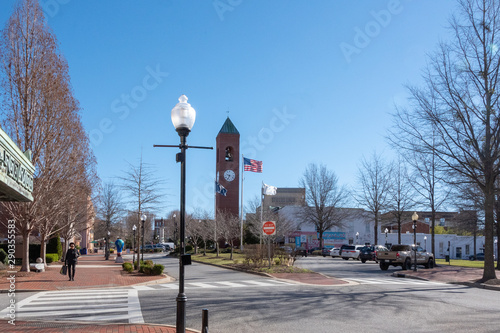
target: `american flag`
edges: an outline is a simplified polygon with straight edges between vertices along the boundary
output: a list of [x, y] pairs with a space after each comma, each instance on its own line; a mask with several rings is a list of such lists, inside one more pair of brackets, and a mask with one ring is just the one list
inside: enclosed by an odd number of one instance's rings
[[257, 172], [262, 173], [263, 167], [263, 162], [261, 161], [254, 160], [252, 159], [244, 158], [244, 171], [246, 171]]

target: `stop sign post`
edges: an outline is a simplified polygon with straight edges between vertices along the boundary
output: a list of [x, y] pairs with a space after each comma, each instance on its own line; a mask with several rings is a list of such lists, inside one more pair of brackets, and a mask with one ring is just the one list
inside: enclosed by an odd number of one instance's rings
[[[275, 235], [276, 231], [276, 225], [274, 221], [265, 221], [262, 226], [262, 230], [264, 234], [270, 236]], [[270, 241], [270, 237], [268, 237], [268, 254], [269, 268], [271, 268], [271, 260]]]
[[274, 221], [267, 221], [263, 223], [263, 233], [266, 235], [275, 235], [276, 231], [276, 226]]

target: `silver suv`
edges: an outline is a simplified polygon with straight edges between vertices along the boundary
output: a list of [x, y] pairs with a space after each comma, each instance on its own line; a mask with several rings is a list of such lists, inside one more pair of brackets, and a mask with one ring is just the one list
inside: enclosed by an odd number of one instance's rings
[[350, 258], [351, 258], [354, 260], [359, 260], [360, 249], [365, 246], [363, 245], [348, 245], [343, 248], [342, 251], [341, 255], [342, 259], [347, 260]]

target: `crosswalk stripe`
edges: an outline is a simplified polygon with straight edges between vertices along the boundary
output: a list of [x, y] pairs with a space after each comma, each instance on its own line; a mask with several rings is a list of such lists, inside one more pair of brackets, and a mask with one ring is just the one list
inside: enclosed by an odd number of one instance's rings
[[[105, 321], [109, 322], [126, 321], [130, 323], [144, 323], [137, 289], [127, 289], [125, 290], [97, 290], [89, 292], [84, 290], [76, 292], [57, 291], [43, 292], [37, 293], [17, 303], [17, 307], [16, 316], [20, 318], [42, 318], [53, 317], [59, 320], [70, 319], [77, 319], [83, 321]], [[0, 310], [0, 316], [4, 316], [8, 313], [9, 309]]]
[[197, 283], [191, 282], [193, 283], [189, 283], [187, 284], [192, 285], [202, 288], [218, 288], [218, 286], [206, 283]]
[[142, 315], [141, 307], [140, 302], [138, 295], [138, 291], [136, 290], [129, 290], [129, 298], [127, 303], [128, 305], [128, 313], [129, 323], [144, 323], [144, 319]]
[[[75, 313], [74, 309], [68, 311], [65, 306], [63, 310], [56, 307], [46, 307], [45, 310], [37, 311], [32, 310], [28, 307], [24, 307], [21, 312], [20, 317], [39, 317], [43, 314], [44, 317], [49, 316], [59, 316], [72, 315]], [[121, 308], [113, 307], [114, 308], [99, 309], [99, 314], [109, 313], [113, 313], [120, 312]], [[84, 309], [80, 308], [77, 312], [79, 314], [92, 314], [96, 312], [95, 308], [88, 309]], [[124, 311], [128, 310], [126, 307]], [[53, 309], [55, 310], [48, 310]]]
[[133, 286], [131, 287], [137, 290], [154, 290], [155, 288], [150, 287], [146, 286]]
[[351, 278], [347, 278], [345, 279], [349, 280], [363, 284], [383, 284], [406, 285], [443, 285], [443, 283], [436, 282], [411, 279], [367, 279]]
[[[294, 285], [294, 284], [282, 281], [274, 280], [245, 280], [241, 281], [222, 281], [200, 282], [189, 282], [185, 283], [185, 289], [198, 288], [215, 288], [228, 287], [232, 288], [253, 287], [268, 287], [277, 286]], [[166, 284], [160, 284], [154, 285], [161, 288], [178, 289], [178, 283], [170, 283]], [[142, 289], [136, 288], [140, 291]], [[155, 289], [153, 286], [150, 288]]]
[[247, 281], [242, 281], [242, 282], [254, 285], [261, 286], [275, 286], [274, 281], [273, 283], [257, 281], [249, 280]]
[[222, 281], [218, 282], [213, 282], [216, 283], [231, 287], [237, 287], [235, 288], [242, 287], [246, 287], [246, 285], [238, 283], [231, 282], [227, 281]]
[[179, 288], [178, 284], [174, 284], [176, 283], [172, 284], [158, 284], [158, 286], [169, 289], [179, 289]]

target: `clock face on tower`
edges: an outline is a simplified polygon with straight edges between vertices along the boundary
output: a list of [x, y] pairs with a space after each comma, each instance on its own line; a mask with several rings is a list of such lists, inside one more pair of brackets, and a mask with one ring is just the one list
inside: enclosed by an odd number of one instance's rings
[[234, 171], [230, 170], [226, 170], [224, 173], [224, 179], [229, 182], [233, 181], [235, 179], [235, 175]]

